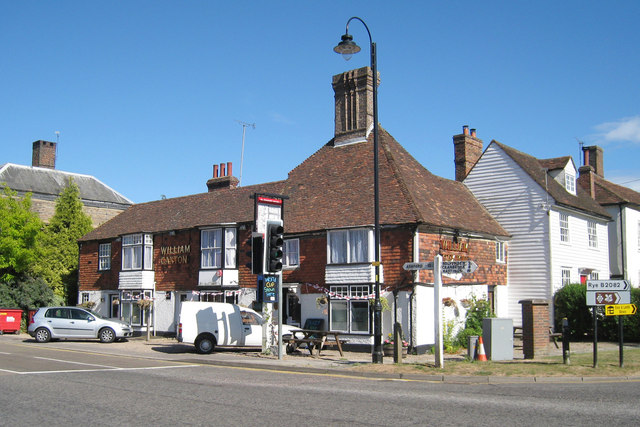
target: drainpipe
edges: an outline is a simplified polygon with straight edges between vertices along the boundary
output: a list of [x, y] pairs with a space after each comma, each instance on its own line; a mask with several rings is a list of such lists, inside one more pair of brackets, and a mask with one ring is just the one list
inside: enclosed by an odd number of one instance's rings
[[620, 222], [620, 234], [621, 256], [621, 264], [623, 279], [627, 279], [626, 262], [626, 258], [624, 242], [625, 241], [624, 228], [625, 218], [626, 216], [624, 212], [621, 204], [619, 204]]

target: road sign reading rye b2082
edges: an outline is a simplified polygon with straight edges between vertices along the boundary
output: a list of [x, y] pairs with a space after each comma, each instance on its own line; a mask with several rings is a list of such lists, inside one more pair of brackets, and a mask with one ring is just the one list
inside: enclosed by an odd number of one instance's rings
[[630, 283], [625, 280], [588, 280], [586, 284], [586, 302], [587, 306], [599, 306], [623, 304], [629, 304], [631, 299], [630, 292]]

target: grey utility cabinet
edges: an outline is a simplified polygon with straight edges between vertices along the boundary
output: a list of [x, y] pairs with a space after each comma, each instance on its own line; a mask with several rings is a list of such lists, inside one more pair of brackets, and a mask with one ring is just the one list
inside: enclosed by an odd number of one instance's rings
[[509, 318], [485, 318], [483, 321], [483, 341], [488, 359], [493, 360], [513, 360], [513, 320]]

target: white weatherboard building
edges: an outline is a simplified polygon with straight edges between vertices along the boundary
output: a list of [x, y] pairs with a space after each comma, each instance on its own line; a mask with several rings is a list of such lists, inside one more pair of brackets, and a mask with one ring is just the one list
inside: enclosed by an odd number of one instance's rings
[[609, 259], [611, 274], [611, 278], [628, 280], [636, 287], [640, 286], [640, 193], [626, 187], [612, 183], [604, 178], [603, 157], [603, 150], [597, 146], [583, 147], [584, 165], [579, 168], [579, 185], [609, 213], [613, 220], [609, 225]]
[[570, 156], [540, 160], [493, 140], [486, 149], [475, 161], [463, 181], [475, 196], [512, 236], [509, 245], [507, 292], [501, 296], [507, 298], [508, 314], [516, 326], [521, 325], [522, 309], [519, 301], [527, 299], [545, 299], [551, 302], [554, 293], [565, 284], [578, 282], [585, 283], [587, 279], [608, 279], [610, 274], [609, 265], [608, 226], [611, 216], [576, 183], [576, 168]]

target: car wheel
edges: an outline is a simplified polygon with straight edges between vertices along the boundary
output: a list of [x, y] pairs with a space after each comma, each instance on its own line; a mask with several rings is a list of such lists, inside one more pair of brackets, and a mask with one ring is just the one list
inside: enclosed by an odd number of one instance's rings
[[49, 330], [45, 328], [38, 328], [35, 332], [35, 338], [36, 342], [40, 343], [44, 343], [49, 342], [51, 338], [51, 334]]
[[215, 346], [215, 339], [209, 335], [205, 335], [198, 338], [195, 343], [196, 351], [200, 354], [208, 354], [212, 352]]
[[99, 334], [99, 338], [102, 343], [109, 343], [113, 342], [116, 338], [116, 335], [113, 329], [109, 328], [104, 328], [100, 330]]

